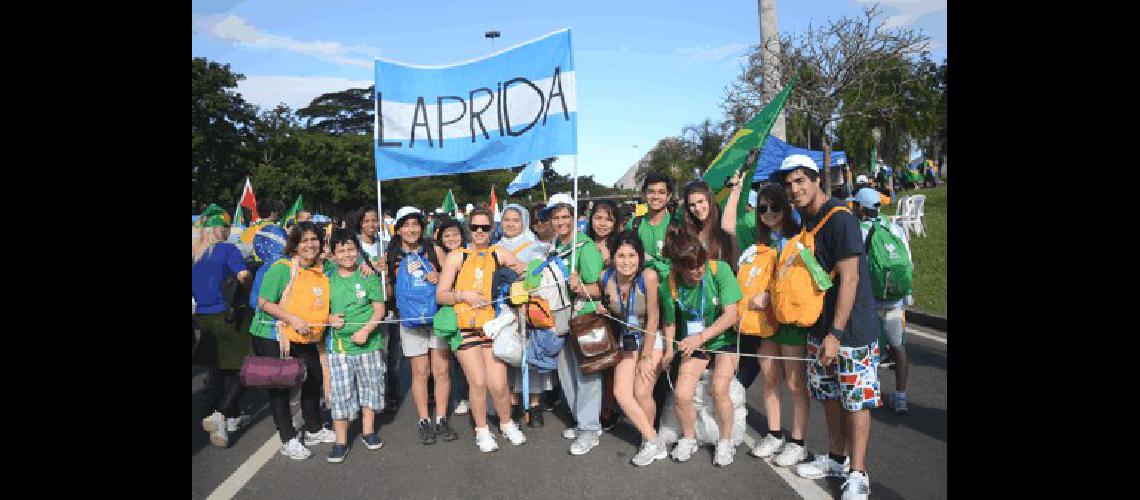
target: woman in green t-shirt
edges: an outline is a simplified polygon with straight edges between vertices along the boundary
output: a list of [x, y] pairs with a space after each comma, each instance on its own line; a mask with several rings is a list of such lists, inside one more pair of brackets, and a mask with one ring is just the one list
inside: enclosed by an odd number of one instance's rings
[[684, 209], [683, 214], [683, 228], [688, 234], [698, 238], [710, 259], [720, 260], [735, 266], [738, 253], [735, 235], [727, 232], [722, 228], [720, 210], [709, 185], [703, 181], [695, 181], [686, 184], [683, 194]]
[[[711, 392], [720, 437], [717, 443], [714, 465], [725, 466], [732, 462], [735, 450], [732, 440], [733, 407], [728, 392], [738, 361], [736, 352], [737, 336], [734, 327], [737, 320], [737, 304], [742, 294], [730, 267], [724, 261], [708, 258], [708, 252], [694, 236], [682, 231], [669, 237], [665, 246], [666, 256], [672, 261], [672, 274], [669, 279], [670, 301], [663, 305], [667, 355], [671, 355], [670, 349], [680, 324], [684, 332], [676, 346], [682, 357], [676, 389], [676, 413], [683, 433], [672, 453], [673, 461], [687, 461], [698, 447], [695, 437], [696, 410], [693, 398], [697, 384], [709, 363], [714, 357]], [[696, 349], [721, 352], [713, 353]]]

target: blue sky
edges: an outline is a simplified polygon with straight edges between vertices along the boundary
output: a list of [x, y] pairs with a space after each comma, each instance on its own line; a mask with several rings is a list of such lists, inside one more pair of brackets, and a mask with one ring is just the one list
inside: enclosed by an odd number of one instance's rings
[[[322, 93], [372, 85], [374, 56], [417, 64], [445, 64], [475, 58], [568, 26], [572, 29], [579, 104], [579, 173], [611, 185], [661, 138], [679, 134], [684, 125], [708, 118], [719, 119], [723, 88], [735, 78], [747, 47], [760, 41], [756, 0], [727, 0], [705, 3], [663, 0], [548, 2], [522, 1], [320, 1], [217, 0], [192, 2], [192, 55], [230, 64], [233, 70], [246, 76], [237, 89], [248, 101], [267, 109], [282, 101], [297, 110]], [[946, 55], [946, 0], [892, 0], [881, 2], [888, 24], [920, 29], [932, 38], [931, 57], [940, 62]], [[803, 32], [810, 23], [859, 13], [865, 0], [777, 0], [779, 32]], [[493, 46], [482, 33], [494, 29], [503, 33]], [[571, 161], [556, 162], [559, 172], [569, 173]]]

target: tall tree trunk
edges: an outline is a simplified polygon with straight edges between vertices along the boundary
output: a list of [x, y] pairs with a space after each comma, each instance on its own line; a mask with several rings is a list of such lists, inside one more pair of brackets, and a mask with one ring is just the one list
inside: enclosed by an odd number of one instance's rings
[[[780, 91], [779, 85], [780, 77], [779, 56], [780, 51], [779, 34], [777, 27], [776, 0], [757, 0], [758, 4], [761, 44], [761, 64], [763, 73], [762, 88], [766, 102], [771, 102]], [[786, 142], [785, 115], [783, 110], [781, 110], [771, 130], [772, 135]]]
[[831, 188], [831, 170], [830, 165], [831, 145], [826, 133], [822, 133], [822, 143], [824, 155], [823, 160], [823, 171], [824, 177], [823, 190], [829, 197], [832, 193]]

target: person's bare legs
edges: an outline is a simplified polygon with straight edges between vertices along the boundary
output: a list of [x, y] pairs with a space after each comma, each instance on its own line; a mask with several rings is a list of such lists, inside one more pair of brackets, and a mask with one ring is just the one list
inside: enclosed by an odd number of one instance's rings
[[870, 411], [865, 409], [855, 412], [850, 412], [843, 410], [850, 425], [848, 435], [850, 438], [850, 466], [852, 470], [866, 471], [864, 462], [867, 446], [869, 441], [870, 419]]
[[486, 386], [491, 395], [493, 405], [499, 418], [500, 428], [511, 421], [511, 407], [508, 371], [508, 366], [493, 355], [492, 348], [479, 348], [483, 353], [486, 378]]
[[[793, 416], [792, 439], [799, 440], [804, 439], [806, 428], [810, 413], [810, 405], [808, 389], [806, 385], [806, 369], [805, 362], [788, 360], [782, 361], [784, 375], [793, 405]], [[779, 350], [780, 355], [786, 357], [805, 358], [806, 346], [794, 346], [780, 345]]]
[[334, 419], [333, 424], [335, 434], [336, 444], [343, 445], [347, 445], [349, 420], [342, 420]]
[[[635, 368], [633, 372], [633, 393], [635, 400], [645, 415], [649, 428], [653, 430], [653, 425], [656, 414], [656, 403], [653, 397], [653, 393], [659, 374], [655, 369], [649, 381], [638, 376]], [[653, 350], [649, 361], [650, 366], [656, 367], [660, 361], [662, 354], [662, 350]], [[652, 435], [656, 436], [656, 431], [654, 430]]]
[[[781, 430], [781, 419], [779, 379], [781, 374], [780, 363], [776, 360], [768, 358], [760, 358], [758, 362], [762, 374], [764, 391], [763, 402], [767, 420], [768, 430]], [[764, 339], [760, 343], [758, 354], [765, 356], [775, 356], [779, 354], [780, 346], [776, 342]]]
[[411, 388], [419, 419], [428, 419], [428, 396], [427, 392], [428, 378], [430, 374], [430, 361], [427, 354], [409, 358], [413, 378]]
[[[371, 434], [375, 432], [375, 410], [367, 407], [361, 407], [362, 417], [362, 434]], [[338, 443], [339, 441], [339, 433], [338, 435]]]
[[429, 349], [431, 361], [431, 373], [435, 381], [434, 387], [435, 407], [435, 412], [437, 417], [447, 417], [448, 413], [448, 406], [451, 387], [450, 378], [450, 351], [447, 347], [442, 349]]
[[896, 361], [895, 366], [895, 384], [897, 392], [906, 392], [909, 365], [906, 350], [904, 344], [894, 348]]
[[631, 422], [646, 441], [654, 440], [657, 435], [652, 425], [652, 421], [648, 419], [646, 415], [634, 396], [634, 384], [635, 370], [639, 353], [635, 351], [622, 351], [622, 357], [618, 365], [614, 367], [614, 397], [629, 421]]
[[735, 378], [735, 369], [740, 356], [734, 354], [721, 353], [716, 355], [712, 377], [712, 398], [715, 405], [715, 410], [720, 440], [732, 440], [733, 422], [734, 413], [729, 391], [732, 382]]
[[846, 432], [848, 427], [847, 414], [849, 413], [842, 409], [840, 402], [837, 400], [829, 400], [824, 402], [826, 418], [828, 427], [829, 452], [833, 454], [845, 456], [847, 447]]
[[709, 361], [704, 359], [688, 357], [682, 359], [679, 370], [675, 396], [675, 408], [678, 420], [682, 430], [682, 438], [695, 439], [695, 432], [696, 412], [694, 402], [694, 395], [696, 386]]
[[468, 383], [468, 401], [470, 408], [470, 412], [475, 422], [475, 429], [487, 428], [487, 386], [482, 347], [474, 347], [456, 351], [456, 357], [460, 364]]

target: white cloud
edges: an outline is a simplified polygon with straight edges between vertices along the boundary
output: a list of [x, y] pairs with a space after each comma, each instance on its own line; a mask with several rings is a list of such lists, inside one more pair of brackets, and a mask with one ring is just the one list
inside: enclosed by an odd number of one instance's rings
[[238, 83], [237, 91], [242, 94], [246, 101], [259, 106], [264, 110], [268, 110], [283, 102], [294, 110], [307, 106], [315, 98], [322, 94], [352, 88], [367, 88], [375, 82], [368, 80], [355, 80], [337, 77], [311, 77], [260, 75], [250, 75]]
[[948, 0], [857, 0], [858, 3], [869, 4], [877, 3], [887, 8], [886, 11], [895, 10], [895, 14], [887, 18], [884, 23], [884, 27], [891, 28], [911, 25], [926, 14], [946, 9]]
[[689, 63], [700, 62], [716, 62], [747, 48], [747, 45], [742, 43], [732, 43], [716, 47], [709, 47], [679, 48], [674, 51], [675, 54], [683, 57], [685, 61]]
[[[381, 49], [361, 45], [345, 46], [338, 42], [315, 41], [305, 42], [282, 36], [266, 33], [251, 25], [243, 18], [230, 14], [192, 14], [192, 27], [194, 33], [202, 33], [213, 38], [231, 43], [257, 48], [284, 50], [310, 56], [320, 60], [342, 65], [373, 68], [373, 58], [381, 54]], [[353, 57], [349, 54], [364, 55], [369, 58]]]

